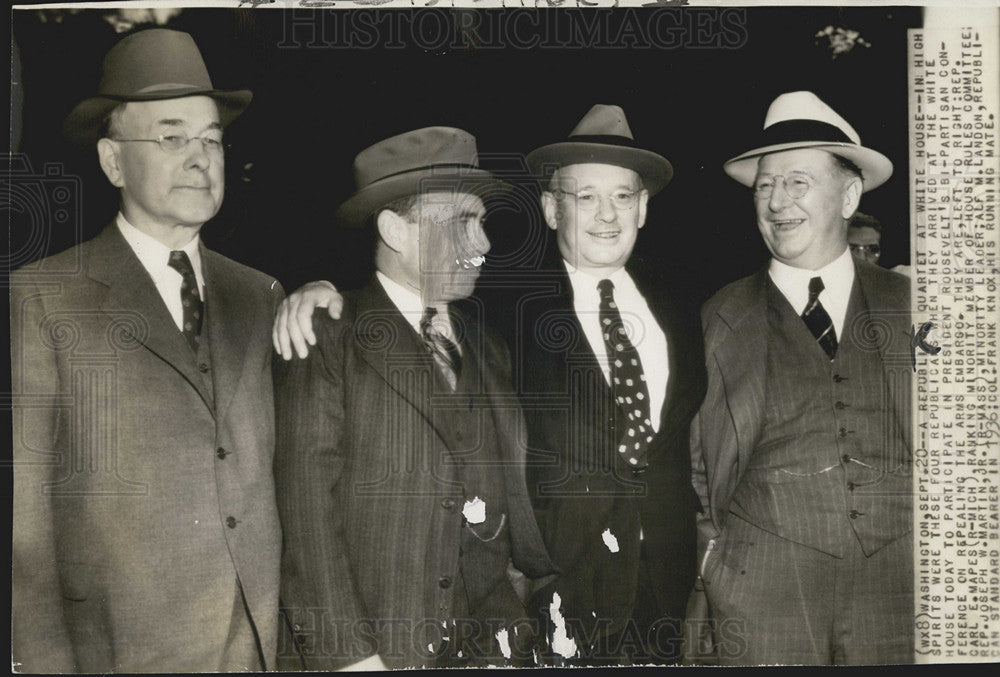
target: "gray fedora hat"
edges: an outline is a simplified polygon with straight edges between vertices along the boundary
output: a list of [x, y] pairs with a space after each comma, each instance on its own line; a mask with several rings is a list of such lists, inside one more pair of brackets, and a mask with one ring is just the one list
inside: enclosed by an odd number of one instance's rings
[[357, 227], [365, 225], [368, 217], [376, 210], [397, 199], [426, 192], [455, 190], [480, 195], [505, 191], [512, 187], [485, 170], [479, 168], [475, 137], [464, 130], [450, 127], [430, 127], [411, 131], [378, 142], [360, 152], [354, 160], [353, 169], [356, 192], [338, 208], [335, 218], [344, 225]]
[[160, 100], [202, 95], [212, 97], [218, 104], [221, 125], [225, 126], [241, 114], [250, 102], [253, 94], [248, 90], [219, 90], [214, 88], [201, 54], [192, 37], [188, 33], [158, 28], [139, 31], [124, 38], [109, 50], [102, 63], [102, 75], [95, 95], [78, 103], [65, 120], [63, 130], [65, 137], [72, 142], [84, 145], [96, 142], [102, 121], [115, 106], [123, 102]]
[[614, 165], [633, 170], [641, 176], [644, 186], [651, 196], [663, 189], [672, 178], [673, 170], [670, 162], [659, 154], [637, 147], [622, 108], [615, 105], [596, 104], [591, 108], [573, 130], [566, 141], [550, 144], [537, 149], [527, 155], [526, 161], [531, 172], [537, 176], [543, 176], [547, 168], [556, 168], [574, 164], [596, 163]]

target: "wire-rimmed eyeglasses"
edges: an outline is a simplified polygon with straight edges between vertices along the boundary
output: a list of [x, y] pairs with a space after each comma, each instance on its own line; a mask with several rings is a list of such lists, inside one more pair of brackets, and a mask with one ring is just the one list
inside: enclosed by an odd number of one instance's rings
[[185, 150], [192, 141], [197, 140], [201, 141], [203, 147], [206, 152], [221, 155], [229, 148], [229, 144], [224, 144], [222, 140], [213, 136], [190, 137], [182, 132], [177, 134], [161, 135], [154, 139], [112, 139], [118, 142], [148, 142], [158, 144], [162, 150], [173, 155]]
[[754, 197], [760, 199], [770, 198], [779, 179], [781, 180], [785, 191], [791, 199], [799, 199], [805, 196], [810, 187], [810, 183], [804, 178], [796, 176], [788, 178], [781, 175], [775, 175], [761, 177], [755, 180], [753, 187]]
[[[579, 210], [587, 212], [594, 211], [600, 206], [601, 196], [597, 193], [589, 191], [570, 192], [559, 189], [553, 189], [549, 192], [562, 194], [573, 198]], [[635, 207], [638, 201], [639, 191], [617, 190], [607, 197], [615, 208], [619, 210], [627, 210]]]

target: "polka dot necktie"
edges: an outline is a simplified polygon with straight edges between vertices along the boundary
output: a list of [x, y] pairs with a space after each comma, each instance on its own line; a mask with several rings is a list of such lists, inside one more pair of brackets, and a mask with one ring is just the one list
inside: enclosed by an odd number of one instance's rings
[[184, 251], [170, 251], [168, 265], [182, 275], [181, 293], [180, 291], [183, 313], [183, 327], [182, 332], [193, 350], [197, 353], [202, 321], [202, 302], [198, 290], [198, 285], [190, 259]]
[[629, 339], [613, 295], [614, 285], [610, 280], [604, 279], [597, 284], [600, 297], [599, 318], [609, 363], [612, 393], [616, 403], [627, 415], [627, 425], [623, 436], [617, 443], [617, 452], [628, 465], [637, 471], [642, 471], [647, 467], [646, 454], [654, 433], [651, 422], [648, 387], [638, 352]]
[[819, 344], [826, 353], [831, 361], [835, 358], [838, 345], [835, 328], [829, 315], [820, 302], [818, 297], [825, 287], [821, 277], [812, 277], [809, 282], [809, 296], [807, 305], [801, 317]]
[[438, 311], [434, 307], [427, 307], [421, 319], [419, 326], [426, 346], [453, 391], [457, 385], [457, 380], [461, 367], [461, 357], [456, 346], [441, 330], [433, 320]]

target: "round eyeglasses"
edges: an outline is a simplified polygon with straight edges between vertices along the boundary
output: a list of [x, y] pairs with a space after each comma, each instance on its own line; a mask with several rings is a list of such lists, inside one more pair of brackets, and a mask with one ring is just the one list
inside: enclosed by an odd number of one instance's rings
[[766, 199], [771, 197], [778, 180], [780, 179], [785, 191], [791, 199], [799, 199], [805, 196], [811, 186], [808, 181], [801, 177], [793, 177], [789, 178], [779, 175], [759, 177], [753, 184], [754, 197], [760, 199]]
[[[558, 193], [573, 198], [579, 211], [590, 212], [594, 211], [599, 207], [601, 200], [601, 195], [588, 191], [572, 192], [559, 189], [553, 189], [549, 192]], [[636, 206], [638, 201], [639, 191], [618, 190], [607, 197], [615, 208], [619, 210], [628, 210]]]
[[197, 140], [201, 141], [203, 147], [206, 152], [221, 155], [229, 148], [229, 144], [223, 144], [221, 139], [210, 136], [190, 137], [181, 133], [166, 135], [160, 135], [154, 139], [112, 139], [118, 142], [148, 142], [158, 144], [162, 150], [173, 155], [185, 150], [192, 141]]

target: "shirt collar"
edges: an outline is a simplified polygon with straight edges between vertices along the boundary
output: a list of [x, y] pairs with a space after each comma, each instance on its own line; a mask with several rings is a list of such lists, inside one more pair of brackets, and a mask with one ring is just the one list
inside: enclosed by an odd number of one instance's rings
[[[425, 310], [420, 295], [390, 278], [380, 271], [376, 271], [376, 277], [394, 305], [419, 335], [421, 334], [420, 322]], [[448, 319], [447, 306], [438, 309], [437, 318]]]
[[[169, 268], [169, 257], [172, 250], [156, 239], [140, 230], [128, 222], [123, 213], [119, 212], [116, 219], [116, 223], [121, 233], [143, 265], [151, 274]], [[199, 285], [204, 285], [200, 256], [200, 238], [197, 234], [190, 241], [179, 250], [187, 254], [192, 264]]]
[[824, 291], [839, 299], [845, 299], [849, 297], [854, 278], [855, 266], [849, 247], [845, 247], [841, 255], [825, 266], [817, 270], [811, 270], [793, 267], [771, 258], [769, 266], [769, 275], [775, 284], [787, 298], [797, 300], [801, 298], [801, 303], [793, 302], [793, 307], [805, 306], [808, 298], [808, 283], [811, 278], [819, 277], [823, 280]]
[[563, 260], [574, 294], [574, 303], [586, 302], [596, 307], [599, 303], [599, 294], [597, 286], [601, 280], [608, 279], [614, 284], [615, 294], [629, 292], [634, 288], [634, 283], [623, 266], [610, 275], [604, 276], [597, 276], [589, 272], [575, 267], [567, 261]]

